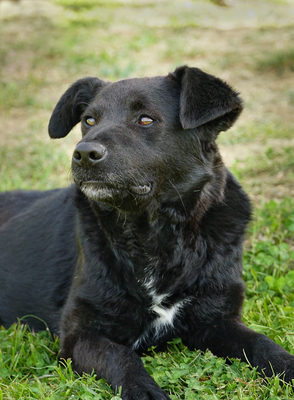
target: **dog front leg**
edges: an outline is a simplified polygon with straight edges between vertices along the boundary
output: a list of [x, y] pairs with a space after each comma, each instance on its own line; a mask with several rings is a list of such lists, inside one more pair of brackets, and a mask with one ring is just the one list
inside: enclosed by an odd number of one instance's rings
[[[76, 342], [71, 338], [65, 339], [62, 348], [60, 358], [72, 358], [73, 367], [76, 372], [80, 374], [84, 372], [90, 374], [94, 370], [98, 379], [105, 378], [111, 386], [114, 391], [118, 393], [121, 387], [123, 400], [170, 400], [170, 398], [156, 383], [146, 371], [140, 357], [132, 350], [124, 346], [115, 343], [105, 338], [95, 336], [90, 334], [88, 335], [80, 335]], [[73, 342], [70, 353], [68, 345]]]
[[194, 338], [189, 338], [185, 341], [189, 348], [195, 348], [203, 350], [209, 349], [214, 354], [220, 357], [237, 358], [249, 363], [252, 367], [257, 367], [262, 376], [271, 377], [274, 375], [282, 374], [282, 378], [289, 383], [294, 377], [294, 356], [289, 353], [280, 346], [264, 335], [258, 333], [245, 326], [239, 319], [230, 319], [224, 320], [220, 319], [206, 329], [199, 335], [195, 335]]

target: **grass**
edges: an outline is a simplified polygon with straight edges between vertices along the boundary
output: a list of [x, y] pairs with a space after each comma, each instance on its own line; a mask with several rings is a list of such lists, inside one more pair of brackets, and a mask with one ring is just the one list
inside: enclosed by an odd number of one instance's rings
[[[18, 188], [49, 189], [70, 184], [70, 155], [79, 135], [76, 131], [61, 141], [48, 141], [46, 134], [46, 128], [51, 111], [62, 92], [76, 79], [89, 75], [111, 80], [134, 76], [165, 74], [180, 64], [194, 65], [220, 76], [241, 91], [245, 101], [245, 110], [236, 127], [220, 135], [221, 148], [234, 156], [233, 171], [252, 198], [255, 206], [253, 218], [246, 238], [244, 256], [244, 277], [247, 287], [243, 318], [247, 325], [265, 334], [293, 353], [294, 337], [294, 215], [293, 112], [294, 96], [291, 72], [293, 68], [293, 28], [286, 26], [267, 26], [237, 29], [220, 29], [218, 25], [218, 7], [211, 4], [209, 18], [213, 18], [213, 6], [215, 11], [215, 23], [208, 27], [196, 26], [193, 16], [193, 8], [189, 2], [179, 11], [177, 2], [140, 1], [135, 4], [131, 1], [77, 0], [52, 0], [52, 12], [38, 17], [26, 14], [0, 21], [0, 35], [6, 39], [0, 42], [0, 112], [1, 118], [0, 191]], [[48, 331], [34, 333], [24, 326], [15, 325], [7, 330], [0, 328], [0, 400], [29, 399], [116, 399], [105, 381], [95, 379], [94, 375], [80, 377], [74, 374], [69, 360], [62, 365], [58, 364], [59, 339], [51, 337]], [[277, 378], [270, 379], [266, 385], [254, 370], [234, 359], [230, 365], [208, 352], [188, 351], [176, 338], [165, 353], [155, 353], [154, 349], [143, 358], [147, 370], [170, 395], [172, 399], [268, 399], [272, 400], [293, 398], [293, 390], [287, 386], [280, 386]], [[288, 2], [272, 0], [264, 3], [282, 6]], [[283, 38], [283, 49], [277, 49], [277, 40]]]
[[[0, 331], [1, 346], [0, 359], [1, 370], [0, 399], [38, 399], [51, 400], [66, 397], [73, 399], [93, 400], [104, 399], [116, 399], [108, 385], [102, 380], [96, 380], [94, 374], [80, 377], [74, 374], [69, 360], [59, 365], [57, 360], [59, 340], [51, 337], [49, 331], [44, 331], [37, 334], [30, 332], [26, 326], [14, 325], [6, 331], [3, 327]], [[157, 353], [153, 351], [142, 359], [146, 368], [160, 386], [169, 393], [172, 399], [194, 400], [197, 392], [202, 399], [280, 399], [293, 394], [293, 390], [289, 386], [281, 387], [277, 378], [271, 379], [266, 386], [254, 369], [250, 369], [246, 364], [236, 360], [232, 360], [229, 366], [224, 359], [215, 357], [208, 351], [204, 353], [187, 350], [178, 338], [169, 344], [168, 351], [163, 353]]]
[[[28, 148], [21, 147], [17, 147], [12, 150], [4, 147], [0, 149], [0, 158], [3, 163], [0, 168], [1, 176], [1, 191], [10, 190], [14, 188], [44, 190], [53, 188], [60, 185], [62, 181], [65, 185], [66, 181], [65, 171], [70, 169], [70, 162], [63, 152], [58, 149], [53, 149], [43, 144], [41, 140], [32, 143]], [[48, 159], [52, 160], [53, 164], [48, 164]], [[60, 179], [60, 174], [62, 175], [63, 179]], [[69, 184], [70, 179], [66, 180]]]
[[257, 62], [257, 68], [261, 71], [273, 71], [280, 75], [287, 72], [294, 72], [294, 48], [287, 48], [287, 49], [271, 52], [270, 54], [264, 55], [264, 57]]

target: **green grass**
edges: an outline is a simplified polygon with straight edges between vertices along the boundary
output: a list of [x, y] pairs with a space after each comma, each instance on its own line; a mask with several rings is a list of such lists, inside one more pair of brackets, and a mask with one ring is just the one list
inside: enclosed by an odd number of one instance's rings
[[[104, 380], [95, 380], [95, 374], [78, 376], [72, 370], [70, 360], [58, 365], [58, 356], [59, 340], [51, 337], [49, 331], [44, 331], [37, 334], [30, 332], [25, 326], [15, 325], [7, 330], [1, 327], [0, 332], [1, 347], [0, 356], [0, 399], [40, 399], [45, 400], [63, 398], [90, 400], [115, 399], [112, 391]], [[290, 386], [281, 387], [277, 378], [269, 380], [267, 385], [263, 382], [254, 369], [250, 369], [246, 364], [236, 360], [232, 360], [229, 366], [224, 359], [215, 357], [208, 351], [204, 353], [197, 351], [191, 351], [184, 347], [179, 339], [175, 339], [169, 346], [167, 351], [163, 353], [152, 352], [143, 358], [146, 369], [163, 389], [167, 391], [172, 399], [194, 400], [198, 392], [201, 399], [275, 399], [286, 398], [294, 393]]]
[[292, 182], [294, 177], [294, 157], [293, 159], [294, 146], [290, 145], [287, 147], [278, 147], [276, 148], [270, 147], [265, 150], [259, 155], [248, 157], [245, 161], [243, 168], [236, 166], [236, 175], [241, 179], [245, 179], [246, 177], [249, 179], [254, 178], [257, 180], [265, 176], [268, 179], [276, 179], [271, 183], [274, 187], [281, 179], [284, 184], [288, 181]]
[[[187, 2], [179, 8], [171, 2], [140, 1], [72, 0], [55, 0], [51, 2], [59, 7], [57, 14], [36, 17], [24, 15], [0, 21], [0, 34], [5, 40], [0, 41], [0, 138], [0, 191], [11, 190], [16, 188], [45, 190], [71, 183], [70, 168], [70, 154], [78, 138], [75, 133], [60, 141], [48, 142], [46, 129], [51, 110], [62, 93], [75, 79], [89, 75], [111, 80], [135, 76], [165, 74], [182, 63], [197, 66], [222, 77], [243, 93], [246, 110], [235, 128], [220, 135], [219, 142], [233, 153], [236, 144], [245, 150], [254, 144], [258, 150], [236, 162], [232, 170], [252, 197], [255, 205], [253, 217], [246, 239], [244, 255], [244, 277], [247, 287], [244, 309], [244, 320], [248, 326], [267, 335], [293, 354], [294, 338], [294, 213], [293, 114], [294, 94], [292, 82], [289, 72], [293, 71], [293, 28], [285, 26], [221, 30], [217, 25], [219, 8], [215, 5], [215, 25], [203, 28], [195, 24], [192, 7]], [[59, 340], [50, 336], [49, 332], [32, 333], [26, 327], [15, 325], [7, 330], [0, 328], [0, 400], [29, 399], [115, 399], [114, 395], [105, 381], [95, 379], [94, 375], [80, 377], [74, 374], [69, 361], [62, 365], [58, 364]], [[165, 353], [155, 353], [153, 349], [143, 360], [148, 371], [172, 399], [242, 399], [246, 400], [265, 399], [269, 400], [294, 398], [293, 390], [287, 386], [281, 387], [276, 377], [265, 384], [254, 370], [236, 360], [229, 365], [209, 352], [188, 351], [176, 338]], [[283, 40], [283, 50], [275, 51], [277, 40]], [[286, 1], [270, 0], [271, 3], [286, 4]], [[270, 80], [267, 71], [272, 72]]]
[[257, 62], [257, 66], [258, 70], [263, 71], [273, 71], [280, 75], [286, 72], [294, 72], [294, 47], [282, 50], [274, 51], [264, 56]]
[[[265, 121], [260, 121], [258, 124], [249, 122], [248, 124], [239, 126], [228, 131], [220, 134], [218, 141], [219, 144], [229, 145], [240, 144], [255, 144], [266, 145], [269, 139], [289, 139], [293, 138], [293, 127], [288, 123], [283, 123], [283, 121], [273, 120]], [[246, 109], [250, 109], [250, 104], [246, 104], [245, 107]], [[270, 157], [271, 150], [268, 149], [267, 156]], [[281, 152], [286, 151], [282, 145]], [[289, 96], [290, 98], [292, 94], [290, 91]], [[294, 100], [294, 93], [293, 98]]]
[[[46, 190], [61, 186], [65, 186], [71, 182], [70, 167], [70, 161], [63, 151], [58, 148], [58, 145], [49, 146], [43, 143], [41, 139], [32, 141], [28, 146], [25, 139], [22, 139], [23, 144], [12, 149], [4, 147], [0, 148], [0, 155], [1, 163], [0, 167], [1, 181], [0, 187], [1, 191], [12, 190], [16, 188], [23, 189]], [[47, 160], [51, 160], [49, 164]]]

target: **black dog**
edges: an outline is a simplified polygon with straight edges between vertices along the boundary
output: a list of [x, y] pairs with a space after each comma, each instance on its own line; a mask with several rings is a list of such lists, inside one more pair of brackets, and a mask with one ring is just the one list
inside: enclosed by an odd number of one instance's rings
[[[52, 138], [63, 138], [81, 120], [83, 137], [73, 153], [72, 169], [75, 186], [44, 192], [8, 192], [0, 195], [0, 323], [7, 327], [20, 317], [33, 315], [45, 320], [51, 332], [61, 336], [61, 358], [71, 358], [75, 371], [91, 373], [93, 368], [97, 376], [106, 378], [116, 391], [122, 386], [122, 399], [169, 399], [146, 372], [139, 356], [152, 345], [161, 348], [174, 337], [180, 337], [189, 348], [204, 350], [208, 348], [216, 355], [247, 360], [267, 376], [283, 373], [286, 382], [294, 378], [294, 357], [268, 338], [249, 329], [241, 322], [241, 311], [244, 294], [242, 278], [242, 243], [245, 229], [250, 217], [250, 206], [247, 196], [223, 164], [215, 142], [219, 132], [226, 130], [235, 122], [242, 109], [242, 102], [237, 93], [222, 81], [197, 69], [183, 66], [164, 77], [129, 79], [111, 83], [92, 78], [79, 79], [62, 96], [51, 117], [49, 131]], [[45, 328], [38, 318], [26, 317], [25, 321], [35, 330]]]

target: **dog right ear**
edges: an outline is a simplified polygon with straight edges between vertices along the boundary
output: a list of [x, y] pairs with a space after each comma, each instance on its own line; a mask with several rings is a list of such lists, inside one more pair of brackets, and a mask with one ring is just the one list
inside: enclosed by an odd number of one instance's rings
[[191, 68], [183, 66], [176, 69], [171, 75], [174, 78], [180, 83], [181, 87], [179, 116], [183, 129], [192, 129], [196, 128], [207, 137], [215, 138], [220, 131], [224, 131], [230, 128], [239, 116], [242, 110], [242, 101], [238, 93], [233, 90], [230, 86], [218, 78], [204, 72], [197, 68]]
[[54, 109], [49, 122], [48, 130], [51, 138], [61, 138], [66, 136], [77, 123], [81, 120], [81, 116], [83, 112], [89, 104], [94, 98], [102, 87], [104, 87], [107, 83], [97, 78], [88, 77], [76, 81], [61, 97]]

